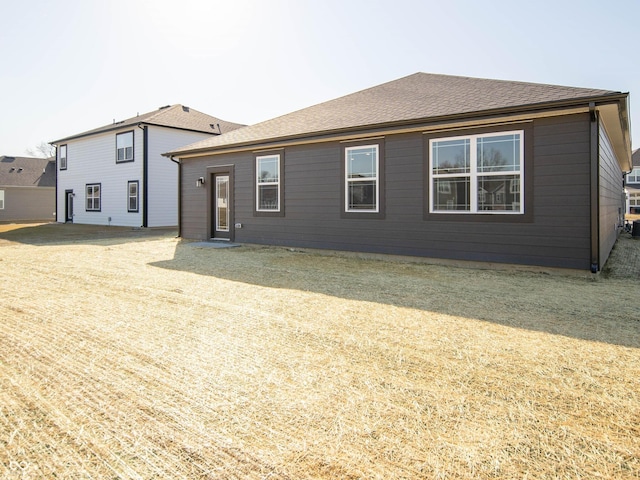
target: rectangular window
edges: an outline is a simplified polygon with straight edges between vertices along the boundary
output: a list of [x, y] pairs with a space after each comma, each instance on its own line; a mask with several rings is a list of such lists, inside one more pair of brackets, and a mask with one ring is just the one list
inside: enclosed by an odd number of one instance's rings
[[62, 170], [66, 170], [67, 168], [67, 145], [61, 145], [59, 148], [59, 169]]
[[275, 155], [256, 156], [256, 210], [259, 212], [280, 212], [281, 195], [280, 154]]
[[5, 196], [5, 194], [4, 190], [0, 190], [0, 210], [2, 210], [5, 208], [4, 204], [5, 204], [4, 200]]
[[139, 208], [138, 207], [138, 201], [139, 197], [138, 193], [138, 189], [139, 181], [129, 181], [127, 190], [128, 192], [128, 212], [138, 212]]
[[632, 172], [627, 176], [627, 184], [632, 183], [640, 183], [640, 167], [635, 167], [637, 168], [633, 168]]
[[86, 184], [86, 211], [100, 211], [101, 207], [101, 184]]
[[522, 190], [524, 170], [524, 131], [512, 131], [496, 133], [464, 136], [429, 140], [430, 159], [429, 166], [431, 191], [429, 208], [431, 213], [474, 213], [511, 214], [524, 212], [523, 194]]
[[129, 162], [134, 160], [134, 150], [133, 146], [134, 140], [134, 131], [122, 133], [116, 135], [116, 163], [125, 162]]
[[345, 212], [370, 212], [375, 213], [379, 212], [379, 183], [378, 179], [379, 163], [379, 145], [365, 145], [367, 146], [345, 147]]

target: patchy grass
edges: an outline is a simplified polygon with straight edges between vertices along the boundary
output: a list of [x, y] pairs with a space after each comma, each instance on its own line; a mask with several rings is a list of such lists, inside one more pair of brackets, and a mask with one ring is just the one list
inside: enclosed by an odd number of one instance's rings
[[198, 248], [174, 238], [175, 232], [88, 228], [72, 225], [43, 225], [0, 234], [0, 267], [4, 287], [0, 297], [0, 477], [9, 479], [64, 478], [610, 478], [639, 478], [640, 474], [640, 313], [630, 292], [630, 278], [541, 271], [476, 269], [251, 246], [228, 249]]

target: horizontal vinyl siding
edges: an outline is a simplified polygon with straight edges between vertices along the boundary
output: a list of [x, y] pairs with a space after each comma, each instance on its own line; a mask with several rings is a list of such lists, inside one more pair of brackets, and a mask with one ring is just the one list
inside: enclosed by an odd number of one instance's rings
[[600, 123], [598, 144], [599, 154], [599, 240], [599, 257], [600, 269], [605, 264], [620, 232], [619, 228], [622, 224], [624, 212], [624, 198], [623, 175], [612, 148], [604, 126]]
[[533, 142], [528, 156], [531, 191], [526, 192], [525, 202], [532, 215], [495, 218], [479, 215], [444, 220], [435, 215], [425, 216], [424, 192], [428, 161], [424, 153], [424, 137], [420, 134], [387, 135], [384, 139], [385, 175], [382, 181], [385, 197], [383, 219], [342, 218], [341, 192], [342, 182], [341, 151], [346, 145], [334, 142], [289, 147], [285, 148], [284, 217], [254, 217], [253, 153], [249, 152], [186, 160], [183, 166], [182, 236], [186, 238], [206, 239], [206, 189], [195, 189], [195, 179], [205, 174], [207, 166], [233, 164], [235, 169], [235, 222], [244, 225], [235, 231], [235, 240], [239, 242], [399, 254], [454, 259], [514, 263], [589, 269], [589, 118], [587, 114], [534, 121], [527, 142]]
[[[112, 132], [86, 137], [67, 143], [67, 170], [58, 170], [57, 187], [58, 222], [65, 222], [65, 190], [74, 190], [74, 222], [84, 224], [113, 225], [137, 227], [142, 226], [142, 200], [138, 213], [127, 212], [128, 200], [127, 181], [138, 181], [142, 189], [142, 167], [143, 163], [142, 138], [142, 129], [135, 127]], [[116, 133], [134, 131], [134, 162], [116, 163]], [[97, 184], [101, 184], [101, 212], [86, 211], [86, 184]]]
[[162, 154], [175, 149], [211, 137], [207, 134], [153, 126], [148, 126], [148, 227], [176, 226], [178, 222], [178, 165]]
[[51, 221], [55, 220], [55, 187], [16, 187], [8, 186], [6, 187], [0, 187], [4, 192], [4, 209], [0, 209], [0, 222], [17, 221]]

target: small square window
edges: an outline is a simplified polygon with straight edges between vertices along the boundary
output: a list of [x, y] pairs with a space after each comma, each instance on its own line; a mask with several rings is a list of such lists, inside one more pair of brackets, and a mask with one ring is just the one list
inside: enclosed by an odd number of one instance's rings
[[101, 211], [101, 184], [86, 184], [86, 211]]
[[134, 160], [134, 131], [121, 133], [116, 135], [116, 162], [119, 163], [125, 162], [129, 162]]

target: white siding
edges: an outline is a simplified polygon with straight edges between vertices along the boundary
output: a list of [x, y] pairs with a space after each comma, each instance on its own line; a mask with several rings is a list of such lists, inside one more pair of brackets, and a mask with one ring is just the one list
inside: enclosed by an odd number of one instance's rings
[[148, 212], [148, 227], [173, 226], [178, 226], [178, 165], [162, 154], [174, 149], [208, 138], [210, 135], [202, 133], [181, 131], [181, 130], [153, 126], [149, 126], [148, 135], [149, 139], [148, 158], [149, 163], [148, 178], [149, 185], [148, 196], [149, 207]]
[[[127, 181], [138, 180], [142, 186], [143, 159], [142, 150], [142, 130], [136, 127], [124, 129], [73, 140], [67, 142], [67, 170], [58, 170], [57, 182], [58, 222], [65, 222], [65, 190], [74, 190], [74, 223], [139, 227], [142, 225], [142, 203], [138, 213], [127, 212], [128, 199]], [[134, 134], [134, 162], [116, 163], [116, 134], [132, 130]], [[101, 211], [86, 211], [86, 184], [101, 184]]]
[[[143, 225], [144, 196], [143, 159], [143, 130], [135, 126], [61, 143], [67, 145], [67, 170], [58, 170], [57, 205], [57, 221], [65, 222], [65, 190], [74, 190], [74, 223], [138, 227]], [[209, 137], [208, 134], [183, 131], [176, 129], [148, 126], [148, 210], [147, 227], [176, 226], [178, 223], [178, 165], [161, 154], [173, 149], [187, 145]], [[134, 131], [134, 162], [116, 163], [116, 134], [127, 131]], [[86, 184], [101, 184], [101, 211], [86, 211]], [[128, 185], [130, 181], [139, 181], [139, 212], [128, 212]]]

